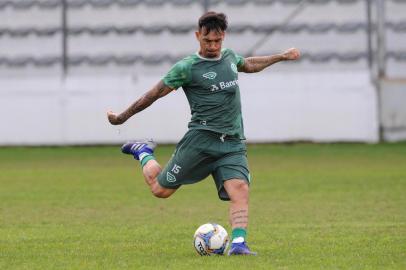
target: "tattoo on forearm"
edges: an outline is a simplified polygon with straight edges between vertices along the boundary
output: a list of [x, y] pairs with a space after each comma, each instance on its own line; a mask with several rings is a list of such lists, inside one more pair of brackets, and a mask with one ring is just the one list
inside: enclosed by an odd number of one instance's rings
[[161, 80], [155, 87], [146, 93], [140, 98], [135, 102], [127, 109], [118, 116], [120, 120], [120, 122], [124, 122], [132, 116], [148, 107], [154, 102], [158, 99], [164, 96], [173, 90], [165, 85]]
[[249, 57], [245, 59], [245, 62], [241, 69], [241, 71], [248, 73], [253, 73], [261, 71], [267, 67], [271, 65], [284, 60], [283, 56], [279, 54], [268, 56]]

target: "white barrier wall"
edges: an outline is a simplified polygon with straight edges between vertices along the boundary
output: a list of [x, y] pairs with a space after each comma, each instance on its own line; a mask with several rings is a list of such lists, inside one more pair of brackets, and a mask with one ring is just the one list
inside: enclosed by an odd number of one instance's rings
[[[186, 98], [181, 89], [159, 100], [149, 108], [135, 116], [122, 126], [111, 126], [106, 120], [106, 110], [122, 111], [160, 79], [160, 76], [144, 76], [136, 77], [115, 75], [114, 77], [101, 76], [95, 77], [70, 77], [64, 80], [46, 77], [23, 78], [24, 80], [0, 79], [0, 145], [48, 145], [121, 143], [129, 139], [153, 137], [158, 142], [173, 143], [178, 141], [187, 129], [190, 113]], [[348, 141], [377, 142], [378, 135], [376, 95], [367, 71], [354, 70], [345, 72], [341, 71], [333, 72], [298, 72], [278, 71], [240, 75], [240, 85], [246, 136], [249, 142], [274, 142], [304, 140], [325, 142]]]

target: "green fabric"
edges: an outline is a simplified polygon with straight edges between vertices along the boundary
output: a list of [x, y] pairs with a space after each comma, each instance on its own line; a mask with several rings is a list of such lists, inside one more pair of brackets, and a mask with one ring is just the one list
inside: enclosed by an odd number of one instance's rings
[[244, 58], [236, 54], [231, 49], [223, 49], [221, 55], [220, 59], [207, 59], [200, 57], [197, 53], [189, 56], [176, 63], [166, 75], [163, 79], [164, 84], [175, 89], [182, 87], [185, 93], [189, 103], [191, 111], [191, 120], [188, 125], [189, 129], [202, 129], [214, 131], [220, 133], [239, 137], [241, 139], [245, 139], [244, 135], [239, 86], [238, 83], [238, 69], [244, 62]]
[[244, 58], [241, 56], [237, 54], [235, 54], [237, 61], [237, 67], [240, 68], [244, 63]]
[[243, 237], [245, 240], [247, 232], [245, 228], [234, 228], [232, 231], [232, 240], [236, 239], [234, 238]]
[[176, 89], [190, 82], [191, 80], [191, 67], [195, 62], [198, 58], [194, 55], [185, 58], [175, 64], [166, 75], [163, 79], [164, 84], [174, 89]]
[[144, 157], [140, 162], [141, 162], [141, 166], [144, 167], [149, 160], [155, 160], [155, 157], [152, 155], [148, 155]]
[[192, 184], [200, 181], [212, 174], [217, 189], [220, 200], [229, 200], [229, 197], [224, 188], [224, 182], [230, 179], [241, 179], [245, 181], [249, 184], [250, 182], [248, 163], [246, 155], [246, 144], [237, 137], [224, 137], [224, 143], [221, 139], [222, 134], [206, 130], [194, 129], [189, 130], [178, 144], [174, 154], [166, 166], [158, 176], [158, 182], [162, 187], [175, 189], [184, 184]]

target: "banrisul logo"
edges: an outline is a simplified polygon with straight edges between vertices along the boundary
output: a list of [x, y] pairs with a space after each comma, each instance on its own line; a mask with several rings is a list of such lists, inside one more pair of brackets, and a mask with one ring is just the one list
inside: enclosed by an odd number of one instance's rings
[[226, 82], [221, 82], [219, 83], [220, 87], [220, 89], [223, 89], [221, 90], [228, 88], [238, 85], [238, 81], [237, 79], [232, 81]]
[[211, 85], [211, 91], [213, 92], [219, 90], [219, 88], [215, 85]]
[[226, 82], [219, 82], [219, 84], [217, 85], [211, 85], [211, 92], [216, 92], [214, 91], [222, 90], [236, 86], [238, 86], [238, 79], [234, 80]]
[[209, 72], [202, 75], [202, 76], [207, 79], [210, 79], [211, 80], [216, 78], [217, 74], [214, 72]]
[[233, 72], [238, 73], [238, 71], [237, 66], [233, 63], [231, 63], [231, 68]]

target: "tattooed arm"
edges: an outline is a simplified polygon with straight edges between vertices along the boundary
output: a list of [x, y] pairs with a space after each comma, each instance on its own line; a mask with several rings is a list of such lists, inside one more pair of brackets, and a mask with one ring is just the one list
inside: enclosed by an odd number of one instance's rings
[[170, 93], [173, 89], [167, 86], [161, 81], [149, 91], [147, 92], [140, 98], [124, 111], [122, 113], [118, 114], [111, 111], [107, 111], [107, 115], [109, 122], [113, 125], [118, 125], [122, 124], [128, 120], [132, 116], [150, 106], [154, 102], [158, 99]]
[[243, 65], [239, 67], [238, 71], [248, 73], [253, 73], [261, 71], [267, 67], [278, 62], [282, 61], [295, 60], [299, 59], [300, 55], [300, 54], [299, 50], [295, 48], [291, 48], [283, 53], [269, 56], [264, 56], [250, 57], [243, 59], [245, 60]]

